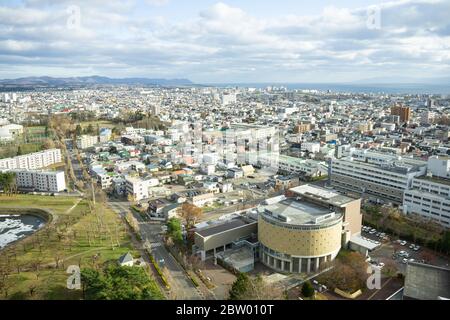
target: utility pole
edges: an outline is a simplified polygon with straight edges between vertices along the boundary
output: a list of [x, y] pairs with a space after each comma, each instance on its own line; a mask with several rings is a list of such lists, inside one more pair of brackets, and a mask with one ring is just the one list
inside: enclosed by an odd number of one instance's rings
[[96, 205], [95, 196], [95, 192], [93, 180], [91, 177], [91, 183], [92, 195], [94, 207]]

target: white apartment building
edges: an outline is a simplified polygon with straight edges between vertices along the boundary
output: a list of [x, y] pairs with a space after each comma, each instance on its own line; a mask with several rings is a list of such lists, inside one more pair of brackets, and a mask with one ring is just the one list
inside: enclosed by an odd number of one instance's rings
[[311, 153], [318, 153], [320, 150], [320, 143], [306, 142], [301, 144], [301, 150], [303, 151], [307, 151]]
[[66, 188], [65, 176], [63, 171], [37, 171], [17, 170], [13, 170], [16, 174], [16, 181], [18, 189], [31, 189], [36, 191], [49, 192], [60, 192], [65, 190]]
[[83, 135], [77, 138], [77, 148], [80, 149], [86, 149], [91, 147], [98, 143], [100, 137], [96, 136]]
[[50, 149], [39, 152], [20, 156], [12, 158], [0, 159], [0, 169], [19, 169], [34, 170], [43, 168], [51, 165], [57, 163], [62, 162], [62, 157], [60, 149]]
[[426, 177], [414, 178], [413, 181], [412, 188], [404, 192], [403, 210], [405, 214], [415, 213], [427, 218], [431, 219], [447, 228], [450, 228], [450, 180], [429, 176], [424, 176]]
[[397, 156], [383, 154], [372, 152], [357, 152], [350, 156], [345, 158], [333, 160], [331, 168], [331, 180], [332, 186], [339, 190], [360, 195], [366, 195], [377, 200], [386, 200], [398, 204], [402, 204], [403, 200], [403, 194], [405, 190], [411, 188], [414, 177], [423, 176], [426, 172], [426, 162], [412, 159], [403, 159]]
[[125, 181], [126, 191], [127, 195], [131, 195], [135, 201], [138, 201], [149, 198], [149, 188], [154, 187], [159, 185], [159, 179], [152, 179], [144, 180], [138, 177], [126, 176]]

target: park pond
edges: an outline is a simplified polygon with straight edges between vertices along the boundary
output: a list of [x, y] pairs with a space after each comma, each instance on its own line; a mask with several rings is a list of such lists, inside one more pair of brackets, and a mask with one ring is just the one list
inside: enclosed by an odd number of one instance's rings
[[32, 234], [43, 227], [47, 221], [42, 217], [36, 215], [26, 214], [0, 214], [0, 249], [2, 249], [11, 243], [18, 240], [26, 237]]

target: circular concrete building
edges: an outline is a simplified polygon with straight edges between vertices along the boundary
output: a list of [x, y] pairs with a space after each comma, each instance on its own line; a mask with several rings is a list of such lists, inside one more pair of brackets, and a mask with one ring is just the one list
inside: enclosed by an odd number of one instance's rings
[[261, 261], [269, 267], [281, 272], [303, 273], [316, 271], [322, 263], [333, 260], [340, 251], [343, 226], [343, 214], [334, 211], [328, 207], [309, 202], [303, 201], [298, 198], [287, 198], [275, 203], [267, 205], [260, 210], [258, 225], [258, 236], [261, 246]]

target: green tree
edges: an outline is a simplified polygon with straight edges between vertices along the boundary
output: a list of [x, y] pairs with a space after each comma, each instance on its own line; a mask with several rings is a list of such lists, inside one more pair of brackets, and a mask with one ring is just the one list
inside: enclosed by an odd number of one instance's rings
[[17, 151], [17, 156], [23, 155], [24, 153], [21, 146], [19, 144]]
[[302, 295], [305, 297], [313, 297], [315, 292], [315, 291], [313, 287], [309, 281], [306, 281], [303, 285], [301, 291]]
[[94, 132], [94, 128], [92, 124], [89, 124], [87, 128], [86, 129], [86, 133], [91, 134], [95, 133]]
[[169, 236], [172, 238], [175, 243], [180, 244], [183, 242], [182, 229], [182, 225], [180, 219], [174, 218], [170, 218], [172, 219], [169, 219], [167, 224], [168, 232]]
[[445, 232], [441, 241], [441, 247], [442, 251], [448, 254], [450, 251], [450, 231], [445, 231]]
[[248, 294], [250, 290], [251, 286], [251, 280], [249, 276], [247, 274], [243, 273], [239, 273], [238, 277], [237, 278], [232, 285], [232, 286], [229, 292], [229, 299], [232, 300], [242, 300], [246, 298], [248, 298]]
[[283, 290], [279, 287], [269, 285], [265, 282], [261, 276], [251, 277], [244, 273], [239, 273], [229, 292], [229, 300], [270, 300], [284, 298]]
[[75, 131], [75, 133], [78, 137], [79, 136], [82, 134], [82, 128], [80, 124], [77, 124]]
[[16, 174], [12, 172], [7, 172], [5, 173], [0, 173], [0, 188], [5, 194], [9, 194], [9, 195], [16, 191], [17, 188], [16, 183]]
[[83, 288], [84, 298], [90, 300], [158, 300], [165, 299], [154, 280], [149, 277], [143, 268], [135, 267], [123, 267], [115, 265], [110, 265], [105, 267], [100, 271], [88, 268], [82, 270], [81, 276]]

